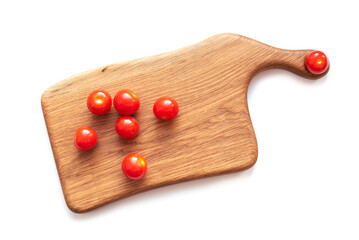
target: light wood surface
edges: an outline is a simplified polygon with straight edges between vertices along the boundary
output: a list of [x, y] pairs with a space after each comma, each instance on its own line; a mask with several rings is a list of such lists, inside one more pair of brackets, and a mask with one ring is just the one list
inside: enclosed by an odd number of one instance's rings
[[[51, 144], [66, 203], [71, 210], [78, 213], [85, 212], [116, 200], [150, 189], [189, 180], [247, 169], [254, 165], [257, 159], [257, 144], [247, 105], [247, 91], [250, 81], [255, 74], [268, 68], [280, 68], [288, 70], [308, 79], [320, 78], [328, 72], [315, 76], [305, 69], [304, 58], [311, 50], [286, 50], [275, 48], [236, 34], [219, 34], [196, 44], [168, 53], [110, 65], [82, 73], [64, 80], [52, 86], [43, 93], [41, 102]], [[88, 94], [97, 89], [105, 89], [113, 98], [119, 89], [130, 89], [137, 94], [141, 102], [140, 110], [134, 115], [140, 125], [139, 136], [130, 140], [121, 139], [116, 133], [115, 123], [119, 116], [113, 107], [107, 115], [95, 116], [88, 111], [86, 104]], [[147, 175], [142, 179], [135, 181], [127, 179], [121, 171], [121, 161], [128, 153], [136, 152], [145, 157], [148, 165]], [[176, 119], [170, 122], [162, 122], [156, 119], [152, 111], [153, 104], [157, 98], [162, 96], [170, 96], [176, 99], [179, 105], [179, 114]], [[74, 134], [77, 127], [86, 125], [93, 127], [99, 136], [96, 148], [86, 152], [79, 151], [74, 145]]]

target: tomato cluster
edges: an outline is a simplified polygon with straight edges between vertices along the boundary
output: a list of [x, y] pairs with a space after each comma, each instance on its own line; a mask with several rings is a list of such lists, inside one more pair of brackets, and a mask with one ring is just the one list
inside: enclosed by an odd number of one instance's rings
[[[115, 125], [115, 129], [118, 135], [124, 139], [131, 139], [137, 136], [139, 129], [139, 125], [137, 120], [131, 116], [137, 112], [140, 106], [140, 101], [137, 95], [132, 91], [128, 89], [124, 89], [117, 92], [113, 100], [113, 105], [117, 112], [123, 116], [119, 117]], [[145, 159], [139, 153], [130, 153], [122, 160], [122, 169], [124, 174], [127, 178], [136, 180], [142, 178], [146, 174], [147, 166]], [[159, 120], [166, 121], [173, 120], [177, 116], [179, 109], [178, 104], [174, 98], [167, 96], [157, 98], [153, 106], [153, 113]], [[103, 90], [96, 90], [89, 95], [87, 101], [87, 106], [90, 112], [96, 115], [105, 115], [110, 111], [112, 104], [112, 99], [109, 93]], [[93, 128], [86, 126], [82, 126], [77, 129], [75, 133], [75, 138], [74, 142], [76, 147], [80, 150], [87, 151], [95, 147], [97, 140], [97, 134]], [[318, 75], [324, 73], [329, 68], [329, 62], [325, 54], [320, 51], [313, 51], [308, 54], [305, 59], [305, 66], [310, 73]]]
[[[115, 125], [115, 129], [118, 135], [124, 139], [131, 139], [137, 136], [139, 129], [139, 125], [137, 120], [131, 116], [137, 112], [140, 106], [140, 101], [137, 95], [129, 89], [125, 89], [118, 91], [113, 100], [113, 105], [117, 112], [123, 116], [119, 117]], [[124, 174], [127, 178], [135, 180], [141, 178], [146, 174], [147, 168], [147, 164], [144, 158], [140, 155], [136, 153], [131, 153], [124, 158], [122, 164], [122, 169]], [[90, 112], [96, 115], [105, 115], [110, 111], [112, 104], [112, 99], [109, 93], [103, 90], [96, 90], [89, 95], [87, 99], [87, 106]], [[178, 113], [178, 104], [175, 99], [166, 96], [158, 98], [153, 105], [153, 114], [159, 119], [165, 121], [169, 121], [175, 118]], [[74, 142], [76, 147], [80, 150], [87, 151], [95, 147], [97, 140], [97, 134], [93, 128], [86, 126], [82, 126], [77, 129], [75, 133], [75, 138]]]

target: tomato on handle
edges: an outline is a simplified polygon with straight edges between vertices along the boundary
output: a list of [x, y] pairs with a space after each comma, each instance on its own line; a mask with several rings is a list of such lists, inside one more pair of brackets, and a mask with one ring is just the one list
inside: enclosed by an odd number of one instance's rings
[[308, 70], [309, 71], [313, 74], [319, 75], [326, 71], [329, 65], [327, 56], [322, 52], [320, 51], [313, 51], [306, 56], [305, 63]]

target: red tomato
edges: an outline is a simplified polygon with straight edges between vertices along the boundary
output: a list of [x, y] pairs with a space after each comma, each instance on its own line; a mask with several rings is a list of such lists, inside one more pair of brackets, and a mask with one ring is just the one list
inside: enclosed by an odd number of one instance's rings
[[122, 90], [121, 90], [115, 95], [114, 100], [114, 106], [118, 113], [119, 113], [126, 116], [134, 114], [139, 108], [140, 104], [140, 103], [139, 99], [135, 93], [130, 90], [126, 89]]
[[123, 116], [118, 119], [115, 126], [116, 131], [121, 137], [125, 139], [129, 139], [134, 138], [137, 134], [139, 130], [139, 126], [137, 120], [134, 118], [130, 116]]
[[97, 135], [95, 131], [90, 127], [86, 126], [82, 126], [77, 129], [75, 133], [75, 138], [74, 142], [76, 147], [80, 150], [85, 151], [92, 149], [96, 144], [97, 140]]
[[112, 105], [112, 100], [110, 95], [107, 91], [101, 90], [97, 90], [93, 92], [88, 96], [87, 103], [88, 108], [93, 114], [98, 115], [103, 115], [107, 113], [110, 109]]
[[147, 165], [145, 159], [139, 154], [135, 153], [131, 153], [124, 158], [122, 162], [122, 170], [126, 177], [134, 180], [142, 178], [146, 173], [147, 169]]
[[177, 116], [179, 107], [178, 106], [177, 102], [172, 98], [167, 96], [159, 98], [154, 104], [153, 109], [153, 111], [154, 113], [157, 118], [164, 121], [169, 121], [173, 119]]
[[326, 71], [328, 67], [328, 60], [326, 56], [323, 52], [319, 51], [313, 51], [306, 56], [305, 63], [307, 68], [312, 74], [316, 74], [317, 75], [322, 73]]

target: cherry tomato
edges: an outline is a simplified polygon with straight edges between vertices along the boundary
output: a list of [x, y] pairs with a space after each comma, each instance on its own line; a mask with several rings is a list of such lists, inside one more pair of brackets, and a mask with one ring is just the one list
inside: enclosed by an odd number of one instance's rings
[[146, 173], [147, 169], [147, 165], [145, 159], [139, 154], [135, 153], [131, 153], [124, 158], [122, 162], [122, 170], [126, 177], [130, 179], [136, 180], [142, 178]]
[[82, 126], [77, 129], [75, 133], [75, 138], [74, 142], [76, 147], [80, 150], [85, 151], [92, 149], [96, 144], [97, 140], [97, 135], [95, 131], [90, 127], [86, 126]]
[[123, 116], [118, 119], [115, 126], [116, 131], [118, 134], [120, 136], [125, 139], [129, 139], [134, 138], [137, 134], [139, 130], [139, 125], [136, 119], [130, 116]]
[[139, 99], [135, 93], [130, 90], [126, 89], [122, 90], [121, 90], [115, 95], [114, 100], [114, 106], [118, 113], [119, 113], [126, 116], [134, 114], [139, 108], [140, 104], [140, 103]]
[[112, 100], [110, 95], [107, 91], [101, 90], [97, 90], [93, 92], [88, 96], [87, 103], [88, 108], [93, 114], [98, 115], [103, 115], [107, 113], [110, 109], [112, 105]]
[[177, 116], [179, 107], [178, 108], [178, 103], [171, 97], [166, 96], [160, 98], [154, 103], [153, 110], [154, 113], [157, 118], [164, 121], [169, 121], [173, 119]]
[[305, 63], [308, 70], [312, 73], [317, 75], [322, 73], [326, 71], [328, 67], [328, 60], [326, 56], [323, 52], [319, 51], [313, 51], [306, 56]]

